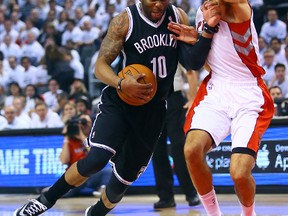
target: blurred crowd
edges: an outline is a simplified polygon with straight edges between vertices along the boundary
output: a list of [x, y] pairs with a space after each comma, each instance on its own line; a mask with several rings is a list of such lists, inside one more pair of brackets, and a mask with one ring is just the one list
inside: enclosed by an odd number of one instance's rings
[[[40, 128], [48, 128], [63, 127], [72, 116], [70, 110], [75, 108], [75, 116], [85, 114], [94, 118], [97, 111], [97, 104], [101, 90], [105, 85], [98, 86], [98, 91], [92, 94], [89, 91], [95, 83], [90, 82], [91, 77], [96, 79], [93, 75], [93, 69], [100, 45], [111, 19], [131, 4], [135, 4], [135, 0], [0, 0], [0, 130], [13, 129]], [[288, 115], [288, 102], [284, 99], [288, 97], [288, 38], [287, 34], [288, 4], [281, 0], [250, 0], [254, 15], [254, 20], [259, 36], [259, 50], [261, 58], [261, 63], [267, 73], [263, 77], [275, 102], [275, 116]], [[173, 0], [173, 4], [181, 8], [188, 14], [191, 24], [194, 25], [197, 8], [202, 4], [202, 0]], [[199, 84], [208, 72], [203, 69], [199, 71]], [[118, 61], [114, 65], [116, 73]]]

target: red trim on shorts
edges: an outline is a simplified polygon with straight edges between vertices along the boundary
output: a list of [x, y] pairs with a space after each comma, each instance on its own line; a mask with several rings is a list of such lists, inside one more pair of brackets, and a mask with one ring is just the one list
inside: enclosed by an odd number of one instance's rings
[[185, 135], [191, 128], [192, 118], [193, 118], [195, 111], [194, 113], [194, 108], [198, 106], [201, 101], [203, 100], [205, 95], [207, 95], [207, 84], [208, 82], [211, 78], [211, 71], [205, 78], [202, 82], [198, 90], [192, 106], [189, 111], [186, 117], [186, 120], [184, 125], [184, 129]]
[[260, 113], [258, 118], [256, 122], [255, 128], [248, 143], [248, 148], [256, 152], [257, 154], [261, 140], [261, 139], [263, 135], [269, 126], [271, 121], [273, 117], [274, 110], [274, 106], [273, 101], [267, 88], [264, 82], [261, 78], [257, 78], [258, 85], [261, 89], [263, 93], [264, 101], [265, 101], [261, 108], [264, 110]]

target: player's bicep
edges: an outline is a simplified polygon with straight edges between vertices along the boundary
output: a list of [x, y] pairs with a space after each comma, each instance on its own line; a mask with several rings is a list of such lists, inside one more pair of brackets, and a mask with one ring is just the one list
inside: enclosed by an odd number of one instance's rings
[[127, 12], [122, 12], [122, 13], [112, 19], [108, 29], [107, 33], [102, 42], [100, 47], [98, 59], [104, 60], [106, 63], [110, 65], [116, 58], [119, 54], [121, 50], [123, 47], [127, 33], [129, 25], [129, 21], [128, 17]]

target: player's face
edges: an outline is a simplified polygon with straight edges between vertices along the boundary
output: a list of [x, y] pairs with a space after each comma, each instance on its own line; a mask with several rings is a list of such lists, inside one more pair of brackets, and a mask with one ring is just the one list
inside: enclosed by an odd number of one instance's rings
[[143, 14], [150, 20], [154, 22], [156, 22], [160, 20], [164, 14], [169, 4], [169, 0], [142, 0], [141, 2]]

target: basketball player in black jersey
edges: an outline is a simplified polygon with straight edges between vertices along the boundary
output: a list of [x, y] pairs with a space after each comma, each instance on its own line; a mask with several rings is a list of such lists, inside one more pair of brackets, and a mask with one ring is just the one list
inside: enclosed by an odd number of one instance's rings
[[[87, 143], [92, 147], [88, 155], [71, 166], [52, 186], [47, 192], [34, 199], [15, 211], [14, 216], [27, 215], [31, 216], [40, 215], [55, 204], [67, 191], [82, 184], [92, 174], [99, 171], [110, 161], [113, 166], [113, 174], [99, 201], [86, 209], [85, 216], [104, 216], [118, 204], [128, 188], [145, 170], [150, 160], [162, 128], [165, 117], [165, 101], [171, 90], [178, 62], [178, 45], [167, 28], [167, 24], [171, 21], [189, 24], [188, 16], [183, 10], [170, 5], [168, 0], [141, 0], [139, 4], [130, 6], [111, 21], [107, 34], [103, 40], [95, 67], [95, 76], [108, 85], [103, 91], [99, 107], [100, 111], [94, 122]], [[118, 97], [116, 89], [120, 90], [131, 97], [136, 97], [145, 101], [149, 99], [149, 93], [152, 88], [151, 84], [141, 84], [136, 81], [145, 75], [141, 74], [122, 80], [114, 73], [110, 65], [121, 52], [123, 56], [123, 66], [136, 63], [148, 66], [154, 73], [157, 78], [158, 86], [156, 95], [150, 102], [142, 106], [131, 106], [125, 103]], [[202, 47], [203, 43], [211, 45], [211, 35], [201, 35], [194, 47]], [[207, 10], [207, 19], [212, 19], [215, 14], [212, 8]], [[203, 65], [209, 50], [209, 47], [199, 65]], [[198, 36], [195, 30], [195, 42]]]

